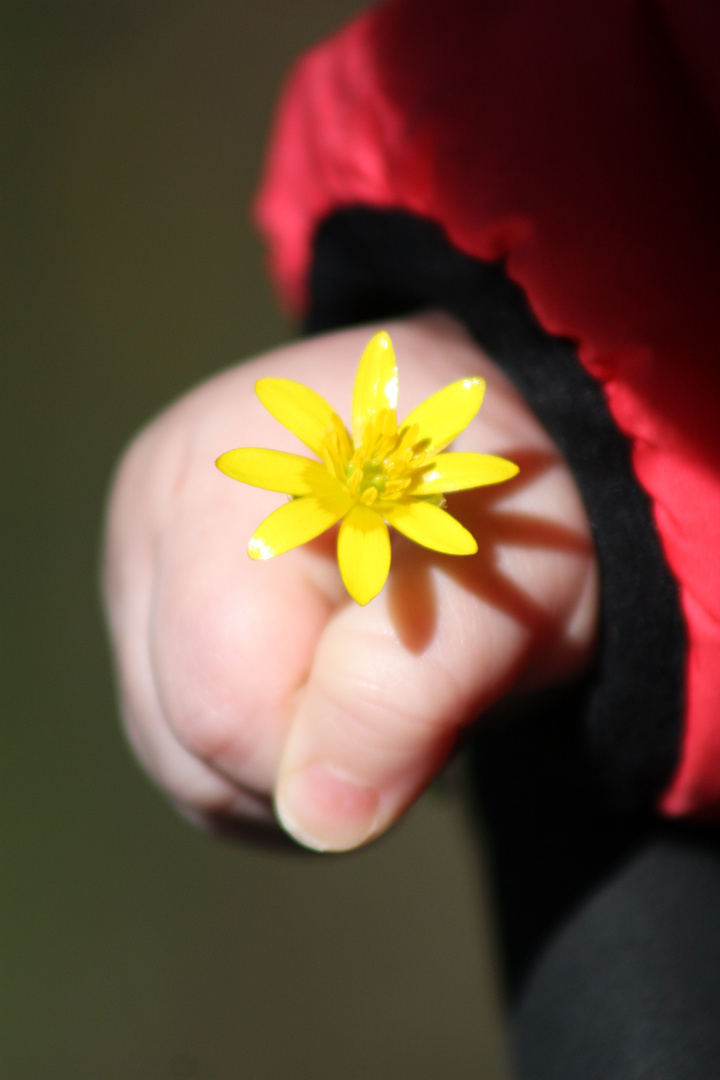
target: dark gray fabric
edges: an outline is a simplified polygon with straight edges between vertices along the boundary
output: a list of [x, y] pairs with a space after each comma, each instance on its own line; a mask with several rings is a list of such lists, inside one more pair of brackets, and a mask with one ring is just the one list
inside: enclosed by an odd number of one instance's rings
[[720, 862], [716, 841], [678, 839], [658, 842], [637, 856], [583, 907], [546, 949], [523, 994], [517, 1017], [517, 1052], [522, 1080], [716, 1080], [720, 1075]]

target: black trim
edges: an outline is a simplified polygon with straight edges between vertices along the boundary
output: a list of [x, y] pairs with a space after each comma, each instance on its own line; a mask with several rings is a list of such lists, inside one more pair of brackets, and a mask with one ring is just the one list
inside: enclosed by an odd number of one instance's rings
[[572, 342], [551, 336], [538, 325], [521, 290], [508, 279], [501, 266], [471, 258], [452, 247], [439, 227], [402, 211], [385, 211], [356, 207], [336, 212], [321, 225], [316, 237], [310, 284], [311, 306], [306, 329], [317, 332], [437, 306], [454, 315], [513, 380], [566, 457], [582, 493], [591, 522], [601, 570], [603, 624], [597, 676], [584, 711], [584, 730], [597, 769], [617, 801], [631, 808], [653, 802], [667, 784], [677, 760], [683, 707], [685, 637], [676, 584], [664, 562], [648, 499], [632, 473], [627, 442], [610, 417], [601, 388], [578, 362]]

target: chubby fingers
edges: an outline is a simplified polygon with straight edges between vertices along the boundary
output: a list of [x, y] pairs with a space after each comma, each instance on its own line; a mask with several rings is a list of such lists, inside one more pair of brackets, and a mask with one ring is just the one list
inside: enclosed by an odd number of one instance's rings
[[277, 761], [295, 689], [305, 679], [317, 636], [331, 606], [303, 566], [324, 561], [302, 551], [274, 563], [264, 575], [255, 574], [245, 548], [254, 523], [272, 510], [273, 495], [251, 488], [239, 511], [232, 489], [214, 466], [216, 443], [190, 453], [190, 436], [203, 428], [193, 414], [209, 412], [197, 393], [159, 418], [135, 440], [120, 465], [109, 504], [104, 563], [104, 596], [115, 656], [121, 709], [129, 741], [148, 772], [177, 807], [194, 820], [240, 819], [275, 823], [271, 801]]
[[285, 829], [304, 845], [319, 850], [349, 850], [384, 832], [419, 794], [443, 764], [461, 728], [524, 675], [530, 683], [555, 680], [580, 665], [591, 648], [596, 616], [596, 573], [583, 513], [563, 464], [557, 462], [530, 488], [544, 487], [549, 494], [550, 518], [524, 513], [522, 503], [537, 506], [537, 490], [509, 497], [505, 512], [485, 513], [482, 522], [466, 520], [471, 530], [485, 529], [477, 556], [455, 559], [426, 552], [400, 538], [393, 555], [394, 567], [385, 590], [365, 608], [352, 604], [337, 611], [320, 636], [311, 670], [288, 730], [279, 764], [275, 798], [276, 812]]

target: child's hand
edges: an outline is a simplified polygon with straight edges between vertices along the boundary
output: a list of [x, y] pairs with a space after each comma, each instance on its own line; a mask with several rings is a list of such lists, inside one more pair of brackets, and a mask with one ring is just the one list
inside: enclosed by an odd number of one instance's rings
[[363, 327], [296, 344], [219, 375], [177, 403], [139, 435], [121, 464], [110, 505], [105, 578], [107, 604], [117, 659], [123, 709], [131, 741], [146, 767], [174, 801], [190, 816], [270, 819], [272, 798], [284, 828], [306, 846], [336, 851], [355, 847], [387, 829], [440, 769], [461, 727], [512, 687], [531, 688], [576, 672], [590, 654], [597, 618], [596, 565], [584, 509], [570, 473], [542, 427], [502, 375], [453, 321], [441, 316], [424, 316], [389, 325], [400, 372], [399, 420], [432, 392], [466, 375], [481, 374], [488, 380], [484, 406], [453, 448], [503, 455], [518, 463], [521, 475], [508, 483], [449, 497], [449, 509], [477, 537], [479, 552], [469, 557], [438, 556], [394, 534], [391, 576], [381, 594], [362, 608], [345, 593], [334, 556], [335, 532], [264, 563], [249, 560], [246, 545], [261, 520], [282, 503], [284, 496], [233, 482], [213, 465], [220, 453], [241, 445], [307, 452], [262, 406], [252, 390], [260, 376], [290, 377], [314, 388], [348, 420], [353, 381], [360, 355], [375, 328]]

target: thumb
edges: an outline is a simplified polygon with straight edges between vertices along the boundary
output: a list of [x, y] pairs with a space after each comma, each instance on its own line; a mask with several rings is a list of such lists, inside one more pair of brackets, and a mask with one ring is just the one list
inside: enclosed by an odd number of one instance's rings
[[[366, 607], [346, 606], [328, 623], [319, 642], [310, 676], [303, 690], [281, 756], [276, 789], [276, 810], [283, 827], [302, 844], [315, 850], [341, 851], [357, 847], [385, 831], [418, 796], [444, 763], [460, 729], [514, 683], [542, 652], [541, 668], [553, 678], [564, 665], [547, 656], [547, 641], [555, 642], [555, 653], [580, 659], [589, 652], [595, 622], [596, 600], [594, 560], [590, 552], [519, 548], [495, 551], [504, 573], [493, 573], [478, 556], [457, 560], [407, 548], [404, 541], [386, 589]], [[496, 579], [492, 589], [477, 587], [489, 577]]]

